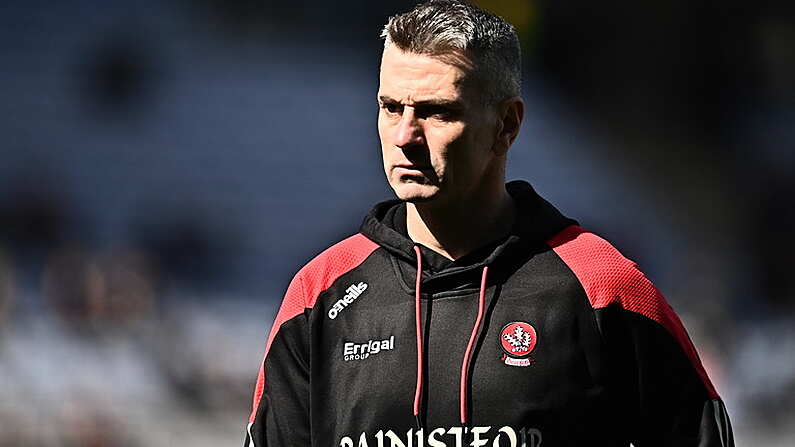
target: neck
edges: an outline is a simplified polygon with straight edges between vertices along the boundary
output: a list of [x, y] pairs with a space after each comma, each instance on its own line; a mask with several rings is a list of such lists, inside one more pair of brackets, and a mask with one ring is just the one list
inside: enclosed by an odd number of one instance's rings
[[407, 228], [409, 236], [415, 242], [423, 245], [450, 259], [457, 259], [478, 248], [508, 233], [514, 221], [515, 211], [513, 201], [502, 184], [498, 188], [468, 197], [464, 200], [453, 200], [446, 203], [407, 203]]

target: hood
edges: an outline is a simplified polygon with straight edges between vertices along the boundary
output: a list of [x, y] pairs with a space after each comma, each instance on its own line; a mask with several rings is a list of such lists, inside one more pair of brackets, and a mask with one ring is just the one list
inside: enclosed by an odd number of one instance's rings
[[[424, 246], [419, 246], [422, 257], [422, 291], [441, 296], [469, 293], [479, 288], [480, 272], [484, 266], [491, 265], [490, 282], [499, 282], [510, 275], [534, 254], [547, 249], [546, 241], [564, 228], [577, 222], [562, 215], [554, 206], [538, 195], [529, 183], [522, 181], [513, 181], [506, 184], [506, 190], [513, 199], [517, 210], [516, 219], [510, 233], [454, 261], [450, 261]], [[360, 230], [363, 235], [377, 243], [396, 258], [395, 266], [407, 292], [413, 292], [416, 273], [417, 256], [414, 242], [408, 237], [405, 226], [406, 204], [399, 200], [391, 200], [376, 204], [365, 218]]]

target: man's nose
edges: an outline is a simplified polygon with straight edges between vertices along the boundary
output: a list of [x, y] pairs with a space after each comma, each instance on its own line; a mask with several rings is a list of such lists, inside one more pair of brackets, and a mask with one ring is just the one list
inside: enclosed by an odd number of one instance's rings
[[394, 143], [395, 146], [402, 148], [415, 145], [422, 144], [424, 136], [420, 124], [417, 119], [415, 112], [412, 107], [405, 107], [396, 131]]

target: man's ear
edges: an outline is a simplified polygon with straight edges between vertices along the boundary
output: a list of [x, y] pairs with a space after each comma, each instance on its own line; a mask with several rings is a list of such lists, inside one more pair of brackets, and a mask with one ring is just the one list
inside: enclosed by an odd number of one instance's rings
[[494, 148], [497, 156], [505, 156], [518, 135], [523, 120], [524, 110], [524, 104], [522, 99], [517, 96], [505, 100], [497, 105], [497, 124]]

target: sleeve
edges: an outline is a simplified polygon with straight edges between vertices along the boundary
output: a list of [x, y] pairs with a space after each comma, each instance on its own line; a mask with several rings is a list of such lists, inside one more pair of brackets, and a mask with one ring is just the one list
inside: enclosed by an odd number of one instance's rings
[[579, 280], [594, 312], [606, 355], [608, 386], [614, 407], [612, 425], [618, 437], [638, 447], [663, 446], [734, 447], [731, 426], [723, 403], [711, 382], [680, 319], [651, 281], [628, 259], [605, 240], [577, 226], [570, 226], [552, 239], [550, 244]]
[[264, 359], [260, 368], [255, 388], [252, 409], [248, 424], [244, 443], [244, 447], [256, 447], [298, 445], [310, 445], [309, 377], [310, 371], [309, 358], [308, 309], [305, 298], [301, 272], [291, 282], [283, 300], [267, 341]]
[[[733, 447], [732, 429], [723, 403], [706, 375], [693, 345], [675, 313], [664, 301], [658, 303], [667, 308], [669, 313], [665, 325], [639, 313], [627, 309], [616, 303], [594, 310], [608, 352], [611, 393], [618, 407], [622, 437], [629, 440], [635, 447], [670, 446]], [[667, 326], [674, 328], [674, 333]]]

